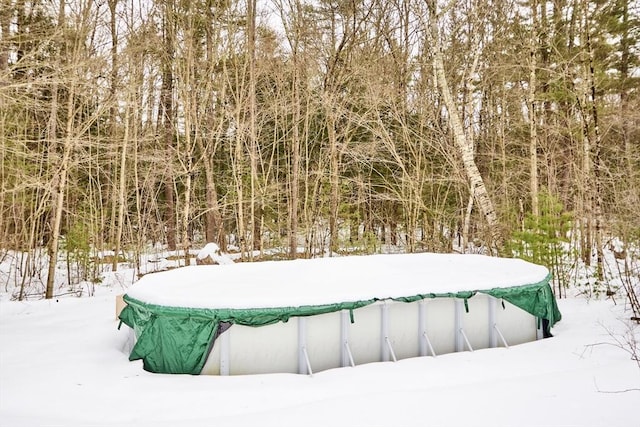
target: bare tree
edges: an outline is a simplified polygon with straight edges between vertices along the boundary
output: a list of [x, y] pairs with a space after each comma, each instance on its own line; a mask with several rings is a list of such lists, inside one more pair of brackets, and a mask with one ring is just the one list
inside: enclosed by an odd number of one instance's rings
[[434, 46], [432, 56], [436, 81], [448, 113], [448, 121], [452, 131], [455, 145], [460, 155], [464, 169], [470, 184], [470, 191], [475, 197], [489, 227], [492, 240], [490, 244], [495, 250], [501, 246], [502, 240], [500, 226], [494, 206], [474, 159], [473, 146], [468, 143], [458, 109], [451, 92], [445, 72], [441, 36], [438, 27], [436, 3], [431, 0], [427, 2], [429, 17], [429, 32], [430, 40]]
[[529, 63], [528, 100], [529, 127], [530, 133], [529, 155], [530, 167], [530, 186], [531, 208], [533, 216], [537, 218], [539, 214], [538, 185], [538, 168], [537, 163], [538, 157], [537, 152], [538, 144], [536, 107], [537, 109], [536, 97], [537, 83], [536, 79], [537, 67], [537, 55], [538, 43], [537, 38], [538, 26], [537, 22], [538, 8], [537, 0], [531, 0], [531, 10], [532, 24], [530, 32]]
[[162, 27], [164, 52], [162, 59], [162, 90], [161, 95], [163, 135], [167, 161], [165, 174], [164, 189], [165, 206], [164, 215], [164, 223], [166, 230], [166, 239], [169, 250], [175, 250], [177, 246], [176, 237], [176, 224], [177, 218], [175, 204], [174, 177], [173, 165], [174, 137], [174, 76], [173, 69], [174, 65], [175, 35], [175, 5], [173, 0], [167, 0], [163, 5]]

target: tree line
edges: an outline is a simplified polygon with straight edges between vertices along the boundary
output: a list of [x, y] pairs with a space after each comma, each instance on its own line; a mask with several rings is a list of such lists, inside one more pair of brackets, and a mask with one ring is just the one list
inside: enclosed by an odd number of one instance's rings
[[472, 251], [478, 246], [494, 252], [525, 255], [536, 247], [533, 240], [569, 239], [585, 262], [602, 264], [602, 251], [613, 235], [628, 244], [640, 241], [640, 21], [640, 5], [631, 0], [390, 0], [163, 0], [135, 1], [113, 0], [2, 0], [0, 19], [0, 253], [14, 250], [28, 255], [33, 269], [42, 247], [48, 250], [47, 298], [53, 295], [55, 266], [60, 253], [89, 248], [114, 250], [113, 270], [122, 251], [138, 253], [152, 243], [185, 251], [203, 242], [216, 242], [224, 250], [233, 244], [250, 260], [257, 249], [282, 248], [288, 258], [387, 244], [403, 246], [407, 251]]

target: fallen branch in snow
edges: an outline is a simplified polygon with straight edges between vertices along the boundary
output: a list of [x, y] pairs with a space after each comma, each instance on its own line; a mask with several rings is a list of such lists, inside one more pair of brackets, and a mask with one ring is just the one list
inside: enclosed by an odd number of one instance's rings
[[596, 343], [585, 346], [587, 348], [594, 347], [598, 345], [610, 345], [621, 349], [626, 352], [631, 356], [631, 360], [635, 361], [640, 369], [640, 341], [637, 336], [636, 326], [622, 320], [621, 321], [626, 329], [623, 334], [615, 333], [609, 328], [601, 324], [601, 325], [607, 332], [614, 342], [606, 342]]
[[631, 392], [636, 391], [640, 392], [640, 388], [635, 388], [620, 390], [611, 390], [613, 391], [607, 390], [602, 390], [599, 388], [597, 383], [595, 377], [593, 379], [595, 388], [599, 393], [610, 394], [617, 394]]
[[82, 289], [78, 289], [80, 290], [74, 290], [67, 292], [57, 294], [53, 295], [53, 298], [57, 298], [63, 296], [69, 295], [73, 295], [79, 297], [83, 296], [82, 295]]

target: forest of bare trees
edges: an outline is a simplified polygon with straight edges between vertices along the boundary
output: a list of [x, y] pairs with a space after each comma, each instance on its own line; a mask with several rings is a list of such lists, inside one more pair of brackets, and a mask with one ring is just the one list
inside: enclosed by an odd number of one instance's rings
[[55, 262], [74, 253], [74, 260], [105, 250], [114, 251], [113, 270], [117, 268], [120, 253], [132, 258], [156, 244], [180, 252], [214, 241], [224, 250], [235, 247], [251, 260], [256, 250], [278, 248], [289, 259], [354, 250], [373, 252], [388, 244], [410, 251], [487, 251], [495, 254], [557, 257], [558, 242], [567, 243], [586, 264], [600, 265], [604, 248], [616, 239], [619, 252], [640, 242], [640, 5], [637, 0], [312, 0], [55, 0], [0, 0], [0, 257], [12, 250], [23, 255], [20, 267], [36, 276], [48, 265], [48, 275], [39, 278], [47, 297], [52, 297]]

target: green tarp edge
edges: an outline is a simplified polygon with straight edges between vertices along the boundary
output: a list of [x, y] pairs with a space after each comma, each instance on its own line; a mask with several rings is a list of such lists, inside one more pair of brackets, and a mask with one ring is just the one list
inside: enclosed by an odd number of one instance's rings
[[215, 340], [218, 327], [221, 322], [247, 326], [264, 326], [280, 322], [286, 322], [292, 317], [311, 316], [345, 310], [353, 310], [375, 303], [377, 299], [312, 306], [267, 308], [233, 309], [215, 309], [172, 307], [144, 303], [125, 294], [123, 299], [127, 304], [119, 316], [120, 320], [134, 330], [137, 340], [129, 358], [131, 360], [143, 359], [143, 368], [149, 372], [199, 374], [205, 362], [209, 349]]
[[394, 301], [407, 302], [413, 302], [428, 298], [458, 298], [466, 301], [471, 298], [477, 293], [481, 293], [489, 295], [499, 299], [503, 299], [538, 318], [548, 320], [550, 329], [556, 323], [561, 320], [561, 314], [558, 308], [555, 297], [549, 283], [553, 275], [549, 274], [544, 279], [536, 283], [506, 288], [496, 288], [484, 290], [468, 291], [449, 293], [430, 293], [420, 294], [409, 297], [393, 298]]
[[127, 304], [119, 316], [120, 320], [134, 330], [137, 339], [129, 357], [131, 361], [142, 359], [144, 369], [151, 372], [164, 373], [199, 374], [204, 366], [210, 349], [217, 336], [218, 328], [221, 322], [249, 326], [263, 326], [281, 322], [286, 322], [292, 317], [311, 316], [345, 310], [353, 310], [386, 299], [402, 302], [413, 302], [429, 298], [460, 298], [466, 301], [478, 293], [483, 293], [505, 300], [538, 318], [548, 320], [548, 329], [561, 319], [555, 298], [549, 284], [550, 274], [543, 280], [534, 284], [505, 288], [447, 293], [428, 293], [398, 298], [376, 298], [365, 300], [314, 306], [234, 309], [217, 309], [172, 307], [145, 303], [125, 295], [124, 299]]
[[508, 288], [497, 288], [479, 291], [492, 296], [496, 298], [505, 300], [538, 318], [548, 321], [546, 333], [550, 333], [550, 328], [554, 326], [562, 317], [552, 290], [549, 284], [551, 277], [550, 273], [546, 279], [536, 284], [524, 286]]

